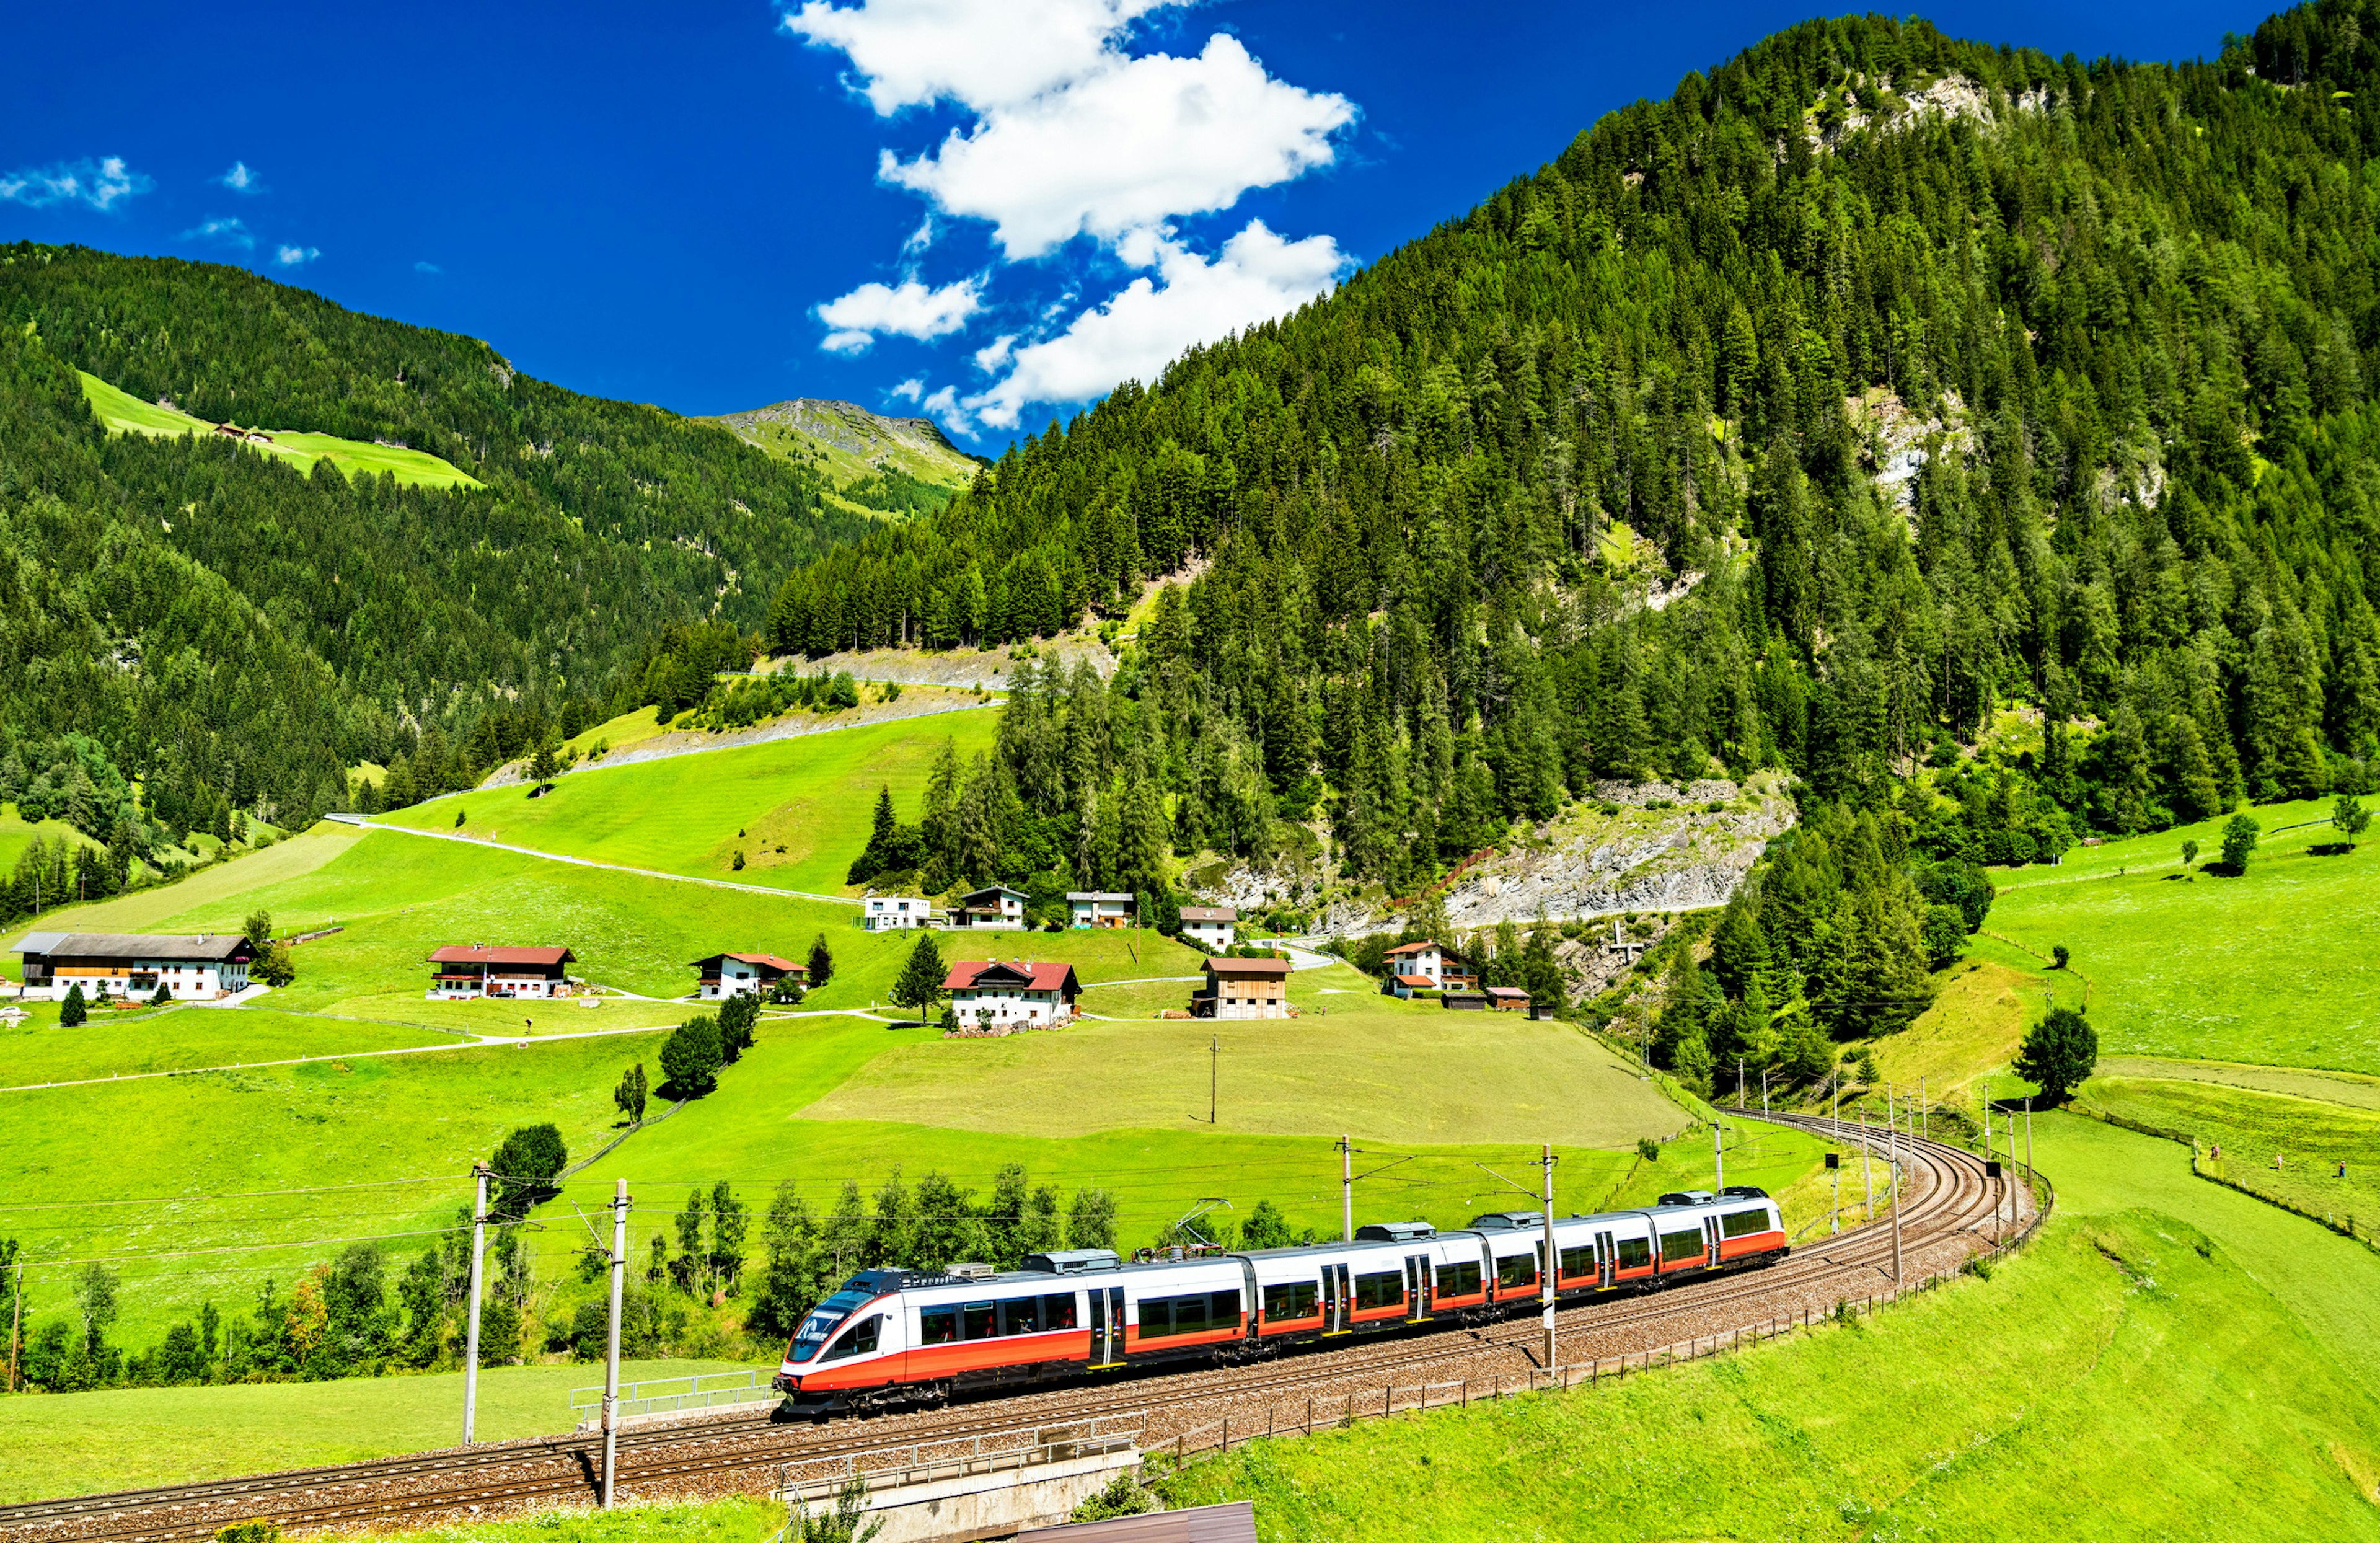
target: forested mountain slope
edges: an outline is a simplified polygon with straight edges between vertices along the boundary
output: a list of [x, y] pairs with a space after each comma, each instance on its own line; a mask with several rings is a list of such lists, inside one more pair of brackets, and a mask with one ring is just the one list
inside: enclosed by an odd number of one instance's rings
[[[1164, 792], [1179, 792], [1172, 844], [1257, 853], [1285, 815], [1322, 812], [1348, 869], [1402, 892], [1600, 780], [1783, 764], [1803, 775], [1820, 813], [1751, 901], [1783, 968], [1763, 990], [1837, 998], [1831, 1027], [1889, 1025], [1920, 1001], [1929, 866], [2053, 857], [2089, 829], [2143, 830], [2257, 796], [2365, 786], [2380, 722], [2380, 638], [2367, 594], [2380, 533], [2380, 414], [2367, 395], [2380, 334], [2380, 21], [2361, 0], [2332, 0], [2273, 19], [2212, 64], [2089, 64], [1953, 42], [1921, 21], [1812, 21], [1603, 120], [1548, 164], [1286, 319], [1201, 350], [1013, 452], [946, 512], [832, 552], [787, 580], [770, 619], [783, 650], [1028, 638], [1135, 602], [1147, 577], [1195, 573], [1185, 603], [1159, 605], [1087, 735], [1063, 722], [1087, 701], [1028, 703], [1059, 723], [981, 774], [1048, 815], [1047, 844], [1129, 878]], [[1961, 747], [1988, 735], [2010, 753], [1974, 763]]]
[[[703, 622], [752, 629], [787, 567], [870, 527], [868, 518], [823, 502], [819, 476], [740, 443], [726, 430], [646, 407], [586, 398], [516, 372], [486, 343], [366, 316], [237, 269], [22, 244], [0, 250], [0, 796], [16, 798], [63, 735], [83, 733], [150, 795], [126, 842], [145, 845], [152, 825], [216, 824], [229, 808], [270, 805], [285, 822], [340, 804], [346, 766], [432, 747], [426, 776], [461, 776], [551, 732], [565, 699], [605, 692], [641, 662], [662, 627]], [[162, 398], [201, 419], [401, 443], [444, 458], [484, 489], [407, 486], [318, 464], [310, 474], [231, 440], [106, 433], [85, 404], [77, 367], [146, 402]], [[92, 834], [115, 835], [112, 809]]]
[[843, 401], [800, 398], [713, 418], [748, 443], [818, 471], [843, 504], [899, 517], [941, 508], [954, 492], [970, 486], [980, 466], [978, 458], [957, 449], [929, 419], [887, 417]]

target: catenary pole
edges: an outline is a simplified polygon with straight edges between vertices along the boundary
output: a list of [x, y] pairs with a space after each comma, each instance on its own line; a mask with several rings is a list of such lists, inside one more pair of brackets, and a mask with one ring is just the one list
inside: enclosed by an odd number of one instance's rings
[[1902, 1279], [1902, 1262], [1900, 1209], [1898, 1200], [1898, 1181], [1900, 1170], [1899, 1133], [1894, 1119], [1893, 1087], [1887, 1084], [1888, 1115], [1888, 1167], [1892, 1224], [1894, 1280], [1897, 1285]]
[[1921, 1076], [1919, 1094], [1919, 1117], [1921, 1124], [1920, 1139], [1930, 1139], [1930, 1111], [1926, 1103], [1925, 1082], [1925, 1076]]
[[1342, 1155], [1342, 1242], [1353, 1243], [1352, 1208], [1352, 1136], [1343, 1135], [1338, 1144]]
[[1554, 1188], [1553, 1178], [1555, 1157], [1550, 1142], [1543, 1146], [1543, 1235], [1544, 1261], [1540, 1271], [1545, 1366], [1550, 1371], [1557, 1364], [1555, 1280], [1559, 1270], [1559, 1257], [1556, 1251], [1553, 1221]]
[[475, 1196], [467, 1322], [462, 1443], [473, 1444], [476, 1410], [477, 1374], [479, 1370], [485, 1225], [486, 1221], [489, 1171], [485, 1163], [475, 1164]]
[[1863, 1163], [1863, 1174], [1865, 1196], [1865, 1220], [1873, 1221], [1874, 1192], [1870, 1146], [1864, 1116], [1864, 1105], [1856, 1111]]
[[13, 1393], [17, 1391], [21, 1350], [22, 1257], [15, 1260], [12, 1294], [12, 1318], [9, 1356], [8, 1391]]
[[2028, 1189], [2034, 1170], [2034, 1159], [2031, 1121], [2033, 1098], [2028, 1095], [2025, 1111], [2025, 1166], [2027, 1170]]
[[613, 1238], [610, 1264], [610, 1304], [605, 1388], [602, 1408], [604, 1451], [603, 1457], [601, 1506], [608, 1511], [615, 1502], [617, 1411], [621, 1318], [625, 1257], [628, 1197], [625, 1179], [615, 1180]]

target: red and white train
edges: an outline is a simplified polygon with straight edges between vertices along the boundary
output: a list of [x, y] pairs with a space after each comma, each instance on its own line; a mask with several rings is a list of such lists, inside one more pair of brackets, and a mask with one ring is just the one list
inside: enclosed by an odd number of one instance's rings
[[[1545, 1245], [1541, 1212], [1500, 1212], [1475, 1218], [1468, 1229], [1442, 1233], [1423, 1222], [1364, 1226], [1354, 1241], [1126, 1265], [1107, 1249], [1033, 1254], [1020, 1271], [971, 1277], [894, 1269], [862, 1270], [813, 1310], [792, 1339], [774, 1383], [795, 1412], [822, 1416], [1049, 1382], [1166, 1362], [1239, 1359], [1361, 1335], [1498, 1317], [1539, 1306]], [[1771, 1264], [1790, 1252], [1779, 1209], [1762, 1189], [1733, 1187], [1665, 1195], [1650, 1208], [1555, 1220], [1555, 1294], [1563, 1301], [1608, 1292], [1651, 1290], [1717, 1271]]]

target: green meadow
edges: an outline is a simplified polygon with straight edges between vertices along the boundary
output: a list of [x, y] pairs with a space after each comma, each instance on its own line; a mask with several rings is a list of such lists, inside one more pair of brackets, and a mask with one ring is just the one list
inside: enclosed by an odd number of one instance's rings
[[2380, 842], [2325, 856], [2313, 849], [2338, 843], [2324, 801], [2263, 807], [2253, 811], [2268, 832], [2240, 878], [2181, 870], [2179, 846], [2185, 838], [2199, 841], [2202, 863], [2220, 857], [2220, 821], [2069, 852], [2064, 864], [1994, 872], [2000, 894], [1985, 927], [2046, 962], [2055, 944], [2070, 948], [2072, 971], [2090, 984], [2089, 1007], [2104, 1052], [2380, 1073], [2380, 955], [2352, 944], [2351, 918], [2371, 915], [2380, 897]]
[[[990, 711], [961, 711], [864, 724], [825, 733], [610, 767], [598, 765], [558, 779], [550, 795], [532, 800], [519, 784], [463, 794], [383, 816], [385, 823], [451, 832], [459, 809], [463, 833], [548, 852], [658, 870], [825, 893], [858, 893], [843, 881], [852, 861], [866, 846], [878, 786], [890, 785], [902, 819], [915, 820], [931, 762], [947, 739], [964, 760], [991, 744], [998, 719]], [[747, 860], [741, 871], [732, 866], [740, 851]]]
[[2347, 1538], [2380, 1537], [2380, 1380], [2368, 1352], [2380, 1327], [2380, 1257], [2305, 1222], [2190, 1176], [2180, 1148], [2058, 1115], [2041, 1121], [2042, 1166], [2059, 1183], [2059, 1214], [2037, 1243], [1984, 1280], [1966, 1279], [1852, 1325], [1605, 1386], [1364, 1424], [1299, 1440], [1257, 1442], [1164, 1486], [1176, 1504], [1253, 1498], [1261, 1538], [1567, 1537], [1592, 1513], [1594, 1536], [1621, 1538], [1851, 1539]]
[[2085, 1108], [2198, 1139], [2204, 1170], [2316, 1214], [2357, 1219], [2359, 1229], [2380, 1236], [2380, 1109], [2191, 1078], [2155, 1078], [2099, 1075], [2087, 1083], [2079, 1099]]
[[[269, 444], [242, 441], [247, 446], [282, 456], [302, 472], [310, 472], [316, 462], [328, 457], [343, 473], [387, 474], [405, 484], [480, 489], [482, 485], [441, 458], [424, 452], [302, 431], [271, 430]], [[175, 410], [141, 401], [87, 372], [79, 371], [85, 397], [103, 425], [112, 431], [157, 436], [208, 435], [217, 432], [214, 425]]]
[[[115, 1391], [0, 1400], [0, 1503], [351, 1462], [454, 1446], [460, 1438], [461, 1375], [454, 1373], [386, 1379]], [[480, 1376], [475, 1433], [480, 1440], [507, 1440], [570, 1431], [570, 1391], [601, 1379], [600, 1366], [529, 1366], [487, 1368]], [[729, 1363], [682, 1360], [623, 1361], [623, 1381], [735, 1369]], [[707, 1534], [695, 1528], [673, 1537], [699, 1539]]]

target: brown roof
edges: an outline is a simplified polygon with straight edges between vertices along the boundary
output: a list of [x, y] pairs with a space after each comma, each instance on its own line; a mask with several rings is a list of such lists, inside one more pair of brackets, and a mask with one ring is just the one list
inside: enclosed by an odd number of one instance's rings
[[774, 970], [782, 974], [806, 974], [806, 966], [770, 954], [738, 953], [730, 952], [711, 955], [690, 963], [696, 968], [715, 967], [727, 958]]
[[1491, 986], [1485, 988], [1486, 994], [1492, 998], [1508, 999], [1517, 998], [1525, 1001], [1529, 999], [1529, 993], [1522, 989], [1505, 986]]
[[1070, 995], [1076, 988], [1072, 966], [1062, 962], [993, 961], [959, 961], [953, 966], [941, 987], [945, 990], [969, 990], [981, 986], [1013, 986], [1024, 990], [1062, 991]]
[[1019, 1543], [1031, 1539], [1048, 1539], [1054, 1543], [1256, 1543], [1252, 1501], [1245, 1500], [1046, 1528], [1028, 1528], [1018, 1535]]
[[1386, 951], [1386, 956], [1390, 957], [1416, 954], [1429, 950], [1437, 949], [1439, 945], [1432, 941], [1425, 940], [1398, 946]]
[[1236, 908], [1229, 906], [1187, 905], [1181, 907], [1179, 915], [1184, 922], [1235, 922], [1237, 918]]
[[429, 958], [433, 963], [554, 966], [576, 959], [570, 948], [563, 946], [510, 947], [474, 944], [470, 945], [448, 945], [434, 952]]
[[84, 958], [216, 961], [238, 962], [254, 958], [255, 951], [242, 933], [192, 935], [94, 934], [30, 932], [10, 948], [11, 952], [51, 958]]
[[1394, 978], [1398, 982], [1411, 988], [1429, 988], [1437, 986], [1438, 982], [1434, 978], [1425, 975], [1399, 973]]
[[1205, 968], [1214, 975], [1265, 978], [1285, 978], [1292, 967], [1290, 961], [1276, 959], [1210, 957], [1205, 961]]

